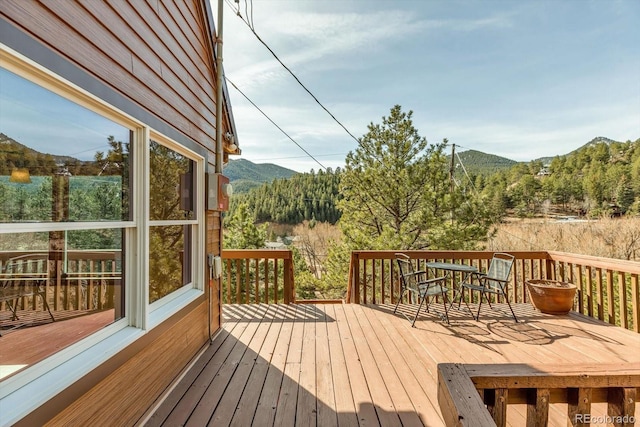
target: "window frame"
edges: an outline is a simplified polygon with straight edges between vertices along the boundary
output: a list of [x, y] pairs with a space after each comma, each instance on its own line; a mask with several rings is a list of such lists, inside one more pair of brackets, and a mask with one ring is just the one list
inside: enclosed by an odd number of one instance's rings
[[[22, 55], [0, 42], [0, 66], [31, 82], [133, 131], [131, 161], [132, 173], [131, 221], [85, 222], [3, 223], [1, 234], [113, 228], [123, 228], [125, 253], [122, 257], [125, 305], [122, 317], [111, 324], [0, 382], [0, 407], [13, 409], [4, 414], [6, 422], [15, 422], [141, 338], [149, 331], [204, 294], [205, 270], [204, 266], [206, 238], [204, 194], [207, 153], [205, 148], [194, 144], [199, 153], [171, 139], [113, 105]], [[152, 225], [147, 207], [149, 198], [149, 142], [152, 138], [185, 155], [195, 162], [195, 219], [189, 221], [192, 227], [192, 282], [151, 304], [148, 303], [149, 229]], [[135, 262], [144, 259], [142, 265]]]

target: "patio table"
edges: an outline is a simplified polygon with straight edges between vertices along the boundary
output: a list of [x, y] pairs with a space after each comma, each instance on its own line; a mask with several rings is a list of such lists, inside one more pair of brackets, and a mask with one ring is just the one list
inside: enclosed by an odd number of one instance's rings
[[[452, 278], [458, 272], [462, 274], [462, 279], [459, 283], [464, 282], [471, 278], [472, 275], [479, 272], [478, 268], [474, 266], [464, 264], [460, 264], [445, 262], [427, 262], [425, 267], [435, 270], [440, 270], [445, 271], [445, 277]], [[450, 309], [456, 300], [456, 296], [459, 294], [462, 299], [462, 289], [453, 279], [452, 281], [453, 297], [450, 305]]]

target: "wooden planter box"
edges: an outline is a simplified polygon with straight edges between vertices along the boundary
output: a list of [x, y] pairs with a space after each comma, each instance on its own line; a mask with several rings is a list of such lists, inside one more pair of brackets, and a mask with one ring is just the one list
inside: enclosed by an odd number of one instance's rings
[[552, 314], [566, 314], [572, 309], [577, 288], [574, 284], [552, 280], [538, 279], [533, 279], [525, 282], [532, 302], [535, 307], [543, 313]]

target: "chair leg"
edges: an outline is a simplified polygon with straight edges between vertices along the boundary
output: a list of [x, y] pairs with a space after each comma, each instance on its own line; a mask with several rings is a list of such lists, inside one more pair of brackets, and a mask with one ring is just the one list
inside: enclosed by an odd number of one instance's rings
[[421, 298], [419, 306], [417, 310], [414, 318], [412, 322], [411, 327], [414, 327], [416, 321], [423, 304], [426, 298], [427, 297], [422, 297], [424, 298]]
[[[445, 317], [447, 324], [450, 324], [450, 322], [448, 314], [448, 309], [447, 305], [448, 305], [447, 297], [446, 293], [443, 293], [443, 304], [445, 312]], [[453, 305], [453, 300], [452, 303]]]
[[486, 293], [481, 291], [478, 307], [477, 313], [474, 320], [479, 321], [479, 316], [483, 299], [483, 295], [486, 299], [487, 298]]
[[17, 300], [14, 300], [12, 305], [8, 299], [7, 304], [7, 305], [12, 313], [12, 321], [19, 320], [19, 318], [17, 315]]
[[[468, 302], [465, 299], [464, 301], [467, 309], [472, 316], [473, 318], [473, 312], [470, 307]], [[470, 299], [472, 299], [472, 291], [470, 291]], [[460, 302], [459, 300], [459, 304], [458, 309], [460, 306]], [[481, 298], [481, 295], [480, 296]]]
[[393, 313], [395, 314], [404, 294], [405, 290], [403, 288], [400, 293], [400, 295], [394, 309]]
[[518, 320], [514, 312], [512, 307], [506, 294], [505, 295], [505, 299], [508, 305], [516, 323], [518, 323]]
[[52, 313], [49, 305], [46, 298], [46, 294], [42, 293], [39, 293], [39, 294], [42, 299], [44, 307], [46, 308], [53, 322], [55, 322], [55, 319]]

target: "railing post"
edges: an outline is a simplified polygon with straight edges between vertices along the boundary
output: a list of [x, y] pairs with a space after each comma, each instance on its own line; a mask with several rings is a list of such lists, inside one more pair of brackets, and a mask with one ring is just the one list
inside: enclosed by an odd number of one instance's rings
[[553, 260], [547, 259], [546, 262], [546, 279], [551, 280], [556, 280], [555, 262]]
[[631, 285], [632, 297], [631, 299], [632, 307], [633, 330], [640, 333], [640, 296], [639, 275], [636, 274], [631, 276]]
[[527, 426], [534, 427], [546, 427], [548, 424], [549, 402], [549, 396], [550, 394], [549, 389], [543, 388], [539, 388], [537, 389], [531, 389], [528, 391], [527, 402]]
[[619, 426], [630, 427], [635, 425], [635, 406], [637, 398], [636, 388], [634, 387], [626, 388], [617, 387], [608, 389], [608, 414], [612, 419], [614, 426]]
[[284, 260], [284, 300], [285, 304], [295, 303], [294, 278], [293, 263], [292, 256]]
[[569, 425], [573, 427], [587, 427], [591, 424], [586, 421], [585, 414], [591, 414], [592, 388], [569, 388], [567, 391]]
[[354, 258], [353, 253], [351, 253], [348, 274], [348, 281], [347, 285], [346, 300], [345, 298], [346, 303], [350, 303], [352, 302], [353, 294], [353, 262]]
[[353, 291], [352, 293], [353, 299], [352, 303], [360, 304], [360, 274], [359, 257], [357, 253], [352, 255], [353, 273]]
[[506, 422], [508, 395], [508, 389], [504, 388], [498, 388], [491, 390], [485, 390], [485, 402], [487, 405], [487, 409], [491, 415], [495, 423], [499, 427], [506, 427]]

